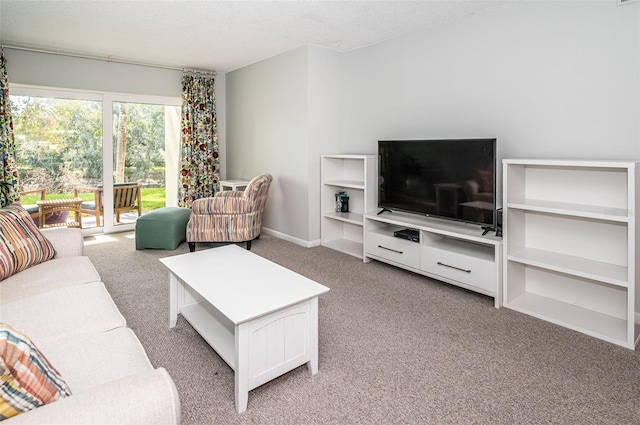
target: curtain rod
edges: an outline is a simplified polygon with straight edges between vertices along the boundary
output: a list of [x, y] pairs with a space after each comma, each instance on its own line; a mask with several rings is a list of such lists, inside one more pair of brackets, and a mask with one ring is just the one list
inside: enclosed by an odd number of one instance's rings
[[42, 48], [34, 48], [1, 44], [0, 48], [5, 49], [3, 48], [39, 53], [86, 59], [125, 64], [150, 67], [171, 70], [181, 71], [187, 73], [191, 73], [216, 76], [216, 71], [193, 69], [169, 65], [158, 64], [122, 59], [111, 57], [104, 57], [85, 54], [66, 52], [50, 50]]

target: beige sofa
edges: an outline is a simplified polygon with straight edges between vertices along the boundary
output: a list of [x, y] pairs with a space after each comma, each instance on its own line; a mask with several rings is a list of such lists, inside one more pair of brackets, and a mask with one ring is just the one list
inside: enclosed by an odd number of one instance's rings
[[117, 308], [88, 257], [83, 256], [83, 239], [80, 229], [43, 229], [43, 234], [53, 245], [56, 251], [54, 259], [35, 265], [0, 282], [0, 322], [6, 323], [28, 336], [60, 374], [71, 389], [72, 395], [2, 421], [8, 425], [21, 424], [180, 424], [180, 403], [174, 383], [164, 368], [154, 368], [140, 343]]

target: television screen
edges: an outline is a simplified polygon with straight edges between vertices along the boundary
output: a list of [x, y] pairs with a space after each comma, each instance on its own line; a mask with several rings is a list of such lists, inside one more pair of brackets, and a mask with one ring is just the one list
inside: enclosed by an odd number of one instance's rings
[[378, 142], [379, 166], [379, 181], [378, 206], [383, 209], [398, 210], [495, 227], [496, 195], [496, 139], [444, 139], [442, 140], [391, 140]]

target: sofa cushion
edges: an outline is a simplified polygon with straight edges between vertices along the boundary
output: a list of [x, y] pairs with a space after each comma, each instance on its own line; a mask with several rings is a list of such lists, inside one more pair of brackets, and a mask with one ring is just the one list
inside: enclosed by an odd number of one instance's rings
[[92, 333], [63, 341], [43, 344], [39, 345], [66, 380], [75, 395], [105, 383], [148, 371], [153, 368], [141, 344], [130, 328], [118, 328], [105, 332]]
[[117, 308], [102, 282], [93, 282], [88, 284], [65, 287], [12, 302], [2, 304], [0, 311], [0, 322], [8, 323], [28, 334], [34, 342], [42, 346], [47, 344], [65, 340], [94, 332], [102, 332], [117, 328], [126, 326], [126, 321]]
[[54, 257], [55, 253], [53, 246], [40, 232], [25, 209], [18, 204], [14, 204], [0, 210], [0, 280], [40, 263], [47, 261]]
[[0, 322], [0, 420], [8, 418], [55, 401], [61, 398], [71, 395], [71, 390], [57, 371], [28, 337], [6, 324]]
[[57, 258], [34, 266], [10, 277], [0, 283], [0, 305], [20, 299], [47, 292], [64, 287], [101, 281], [100, 277], [94, 266], [88, 257], [81, 256]]

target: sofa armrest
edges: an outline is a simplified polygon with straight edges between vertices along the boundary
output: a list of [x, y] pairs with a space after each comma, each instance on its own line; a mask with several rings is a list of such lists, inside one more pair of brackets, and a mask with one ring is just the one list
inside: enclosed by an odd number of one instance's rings
[[30, 424], [103, 424], [178, 425], [180, 421], [180, 403], [175, 385], [164, 368], [159, 368], [111, 382], [80, 392], [71, 396], [3, 421], [3, 425]]
[[51, 242], [55, 249], [56, 253], [55, 258], [78, 256], [83, 256], [84, 241], [81, 229], [73, 228], [50, 228], [41, 230], [42, 234]]

